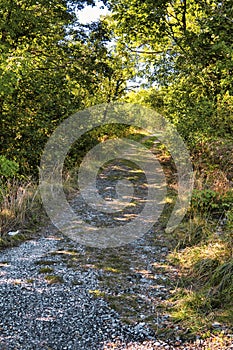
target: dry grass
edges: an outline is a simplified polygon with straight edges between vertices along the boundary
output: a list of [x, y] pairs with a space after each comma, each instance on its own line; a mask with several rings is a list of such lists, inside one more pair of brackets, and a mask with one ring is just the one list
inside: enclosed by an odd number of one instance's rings
[[42, 214], [40, 197], [38, 193], [38, 189], [36, 184], [30, 181], [24, 182], [17, 180], [12, 180], [0, 186], [0, 237], [2, 240], [2, 242], [10, 237], [6, 234], [10, 231], [22, 230], [23, 228], [25, 233], [31, 224], [35, 225], [40, 221]]
[[[232, 225], [231, 214], [227, 222], [219, 231], [218, 222], [214, 225], [206, 220], [201, 227], [200, 222], [196, 217], [189, 219], [200, 223], [196, 227], [202, 228], [200, 232], [200, 236], [196, 237], [194, 233], [190, 231], [190, 222], [183, 223], [183, 231], [179, 229], [178, 236], [182, 243], [169, 257], [172, 264], [175, 264], [181, 272], [182, 278], [177, 289], [174, 294], [173, 305], [171, 312], [172, 316], [187, 327], [195, 331], [207, 329], [211, 329], [211, 324], [216, 321], [222, 322], [231, 326], [233, 319], [233, 310], [232, 306], [233, 290], [233, 262], [232, 247], [229, 243], [230, 239], [232, 243]], [[190, 241], [186, 238], [191, 236]]]

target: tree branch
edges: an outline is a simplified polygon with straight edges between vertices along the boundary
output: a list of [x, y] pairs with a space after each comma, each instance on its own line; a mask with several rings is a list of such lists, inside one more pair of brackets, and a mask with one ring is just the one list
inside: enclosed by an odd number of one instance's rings
[[186, 0], [181, 1], [183, 2], [183, 11], [182, 15], [183, 31], [185, 35], [186, 32], [186, 16], [187, 8], [187, 4]]
[[171, 25], [166, 21], [167, 24], [169, 29], [170, 29], [170, 34], [169, 31], [167, 31], [168, 35], [172, 36], [171, 37], [179, 48], [180, 48], [182, 52], [186, 54], [186, 51], [185, 50], [180, 44], [175, 36], [175, 34]]
[[[160, 54], [165, 52], [164, 50], [158, 51], [148, 51], [133, 49], [127, 46], [126, 46], [129, 51], [141, 54], [152, 54], [150, 55]], [[172, 49], [170, 48], [165, 51], [171, 51]]]

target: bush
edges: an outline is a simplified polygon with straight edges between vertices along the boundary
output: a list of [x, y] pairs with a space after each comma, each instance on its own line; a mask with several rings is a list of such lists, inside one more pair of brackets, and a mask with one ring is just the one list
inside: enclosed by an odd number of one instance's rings
[[3, 180], [4, 180], [15, 177], [17, 175], [19, 168], [19, 167], [18, 163], [15, 162], [7, 159], [4, 155], [0, 156], [0, 179]]
[[193, 210], [196, 210], [201, 213], [205, 213], [222, 215], [223, 214], [231, 208], [232, 204], [233, 196], [233, 192], [231, 191], [226, 192], [226, 193], [221, 195], [221, 194], [213, 190], [209, 189], [199, 190], [195, 189], [193, 192], [192, 201], [191, 206]]

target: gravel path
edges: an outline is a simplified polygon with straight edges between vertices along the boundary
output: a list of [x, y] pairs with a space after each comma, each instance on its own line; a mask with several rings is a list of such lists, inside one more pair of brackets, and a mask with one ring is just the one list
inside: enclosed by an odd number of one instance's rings
[[[62, 260], [62, 255], [51, 256], [49, 265], [48, 253], [61, 249], [69, 249], [66, 240], [57, 235], [48, 235], [39, 239], [26, 242], [15, 248], [6, 250], [0, 254], [0, 285], [1, 314], [0, 325], [0, 349], [103, 349], [105, 343], [118, 339], [124, 341], [131, 339], [137, 340], [148, 338], [154, 334], [143, 324], [132, 327], [122, 325], [116, 312], [110, 309], [105, 301], [100, 298], [94, 298], [88, 290], [96, 290], [98, 283], [97, 278], [98, 272], [90, 268], [85, 271], [75, 271], [67, 266]], [[45, 278], [48, 274], [40, 274], [41, 266], [53, 266], [53, 276], [60, 276], [62, 283], [53, 283]], [[78, 247], [81, 253], [83, 248]]]
[[[1, 309], [0, 328], [0, 350], [22, 349], [61, 350], [69, 349], [76, 350], [121, 349], [212, 349], [229, 349], [233, 347], [229, 341], [227, 346], [209, 346], [199, 340], [193, 345], [183, 343], [180, 339], [164, 341], [156, 337], [155, 332], [143, 321], [130, 325], [121, 322], [119, 315], [107, 303], [103, 298], [94, 296], [91, 292], [97, 290], [99, 283], [98, 278], [103, 275], [103, 270], [81, 265], [77, 263], [75, 269], [71, 264], [67, 264], [67, 258], [74, 255], [85, 256], [85, 248], [77, 244], [71, 243], [67, 238], [56, 232], [55, 228], [50, 228], [42, 237], [25, 242], [17, 247], [6, 250], [0, 253], [0, 305]], [[131, 287], [139, 287], [137, 293], [141, 296], [149, 290], [151, 283], [149, 277], [140, 277], [137, 286], [135, 271], [131, 274]], [[156, 288], [156, 298], [160, 300], [169, 295], [169, 287]], [[150, 258], [146, 259], [147, 253], [150, 252], [149, 256], [154, 256], [154, 251], [145, 245], [141, 255], [145, 263], [150, 264]], [[165, 248], [157, 250], [156, 259], [164, 262]], [[142, 248], [143, 239], [141, 242], [135, 243], [132, 249], [137, 255]], [[158, 322], [166, 324], [167, 316]], [[156, 276], [161, 280], [162, 276]]]
[[[101, 349], [136, 350], [145, 349], [149, 350], [166, 349], [228, 349], [233, 348], [232, 337], [230, 333], [227, 342], [218, 343], [214, 337], [211, 343], [197, 339], [194, 343], [190, 344], [183, 342], [182, 333], [186, 332], [173, 323], [162, 304], [169, 299], [176, 286], [179, 275], [175, 268], [165, 266], [166, 257], [169, 252], [169, 243], [160, 227], [155, 228], [144, 237], [124, 247], [105, 249], [88, 248], [70, 240], [57, 231], [54, 227], [50, 226], [41, 233], [38, 237], [25, 242], [17, 247], [0, 252], [0, 350], [96, 350]], [[82, 211], [87, 221], [98, 224], [104, 222], [112, 223], [113, 217], [97, 216], [95, 212], [89, 210], [80, 198], [76, 197], [73, 203], [74, 210]], [[161, 334], [163, 330], [171, 329], [172, 336], [163, 338]], [[107, 181], [104, 188], [111, 189], [111, 184]], [[124, 319], [124, 313], [131, 322], [127, 323]], [[142, 200], [145, 194], [142, 187]], [[112, 195], [106, 191], [107, 196]]]

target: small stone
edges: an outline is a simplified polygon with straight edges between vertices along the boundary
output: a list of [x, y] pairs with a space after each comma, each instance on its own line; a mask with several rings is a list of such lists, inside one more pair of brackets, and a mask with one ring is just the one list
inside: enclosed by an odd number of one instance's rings
[[221, 324], [218, 322], [214, 322], [213, 324], [212, 322], [212, 327], [215, 328], [221, 328]]
[[157, 341], [153, 344], [156, 346], [161, 346], [161, 343]]
[[168, 248], [166, 247], [164, 247], [160, 250], [163, 252], [167, 252], [168, 250]]

